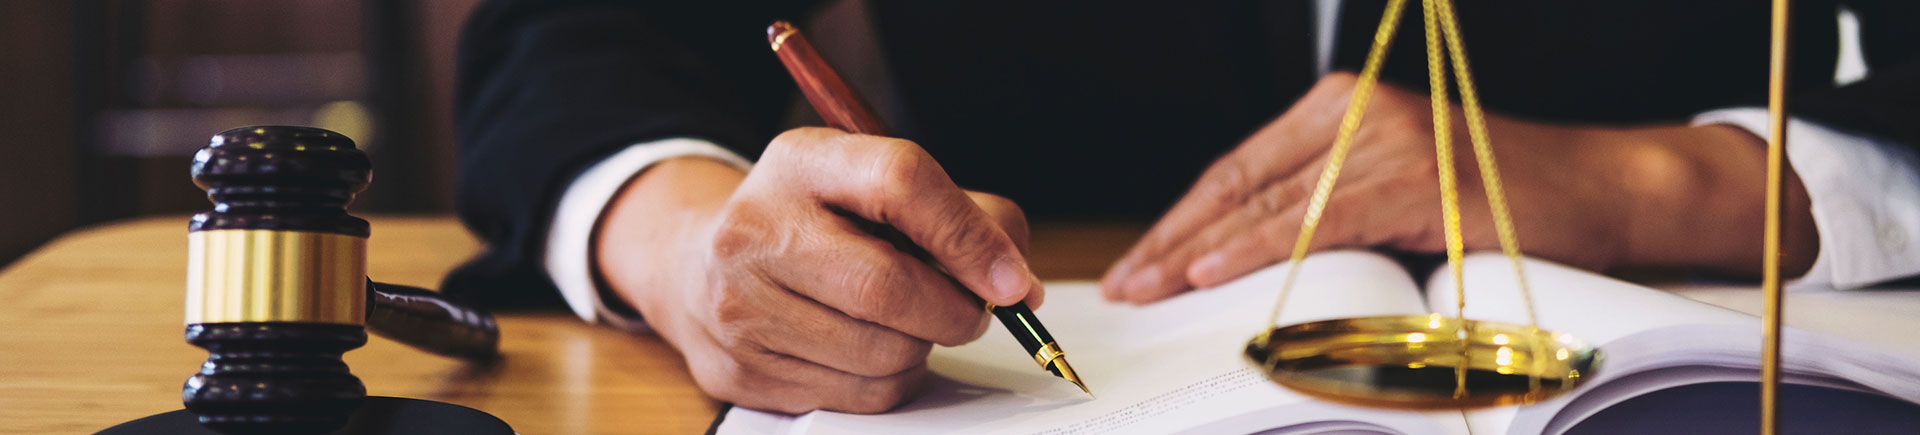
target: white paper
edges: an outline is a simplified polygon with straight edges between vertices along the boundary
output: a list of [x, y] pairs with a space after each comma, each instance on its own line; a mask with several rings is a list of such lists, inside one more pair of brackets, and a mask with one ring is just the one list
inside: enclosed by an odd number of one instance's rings
[[[1145, 307], [1103, 302], [1092, 283], [1049, 284], [1049, 303], [1037, 311], [1100, 400], [1090, 400], [1075, 387], [1038, 369], [999, 326], [973, 345], [935, 349], [929, 364], [940, 377], [929, 394], [884, 415], [857, 415], [817, 412], [795, 417], [738, 409], [730, 413], [720, 433], [852, 434], [857, 433], [935, 434], [1234, 433], [1426, 433], [1559, 434], [1610, 407], [1653, 392], [1712, 382], [1733, 382], [1757, 376], [1759, 336], [1755, 317], [1545, 261], [1528, 259], [1523, 263], [1542, 328], [1571, 334], [1601, 348], [1599, 373], [1577, 392], [1531, 406], [1421, 413], [1352, 407], [1313, 400], [1270, 383], [1240, 355], [1245, 342], [1260, 330], [1274, 303], [1287, 265], [1275, 266], [1218, 288], [1201, 290]], [[1316, 254], [1305, 262], [1279, 324], [1365, 316], [1454, 312], [1454, 289], [1446, 268], [1430, 277], [1425, 299], [1399, 265], [1378, 254], [1347, 251]], [[1920, 363], [1847, 340], [1788, 329], [1786, 343], [1785, 381], [1843, 391], [1859, 391], [1920, 404]], [[1508, 259], [1497, 254], [1476, 254], [1466, 259], [1467, 318], [1526, 324], [1526, 309]]]
[[[1475, 433], [1558, 434], [1609, 407], [1647, 393], [1680, 386], [1714, 382], [1757, 381], [1760, 338], [1758, 318], [1548, 261], [1525, 258], [1522, 263], [1541, 328], [1570, 334], [1600, 348], [1601, 358], [1597, 372], [1578, 392], [1527, 407], [1469, 411], [1466, 416]], [[1785, 382], [1852, 391], [1868, 391], [1911, 402], [1920, 402], [1920, 364], [1845, 339], [1789, 329], [1783, 341]], [[1468, 318], [1526, 324], [1526, 308], [1511, 262], [1497, 252], [1471, 255], [1464, 262]], [[1436, 312], [1453, 314], [1456, 298], [1449, 269], [1441, 268], [1429, 279], [1428, 304]]]
[[[1140, 306], [1107, 303], [1091, 283], [1050, 284], [1048, 302], [1036, 311], [1098, 399], [1090, 399], [1077, 388], [1039, 369], [1006, 331], [997, 326], [977, 342], [960, 347], [935, 349], [928, 364], [941, 377], [927, 395], [886, 414], [868, 415], [816, 412], [788, 420], [794, 434], [916, 434], [1249, 433], [1276, 429], [1276, 433], [1464, 433], [1465, 424], [1458, 412], [1420, 413], [1359, 408], [1316, 401], [1274, 385], [1245, 361], [1241, 351], [1268, 317], [1286, 270], [1281, 264], [1217, 288], [1200, 290], [1155, 304]], [[1424, 313], [1416, 285], [1398, 265], [1379, 254], [1351, 251], [1317, 254], [1305, 261], [1280, 323], [1360, 316]], [[742, 422], [763, 422], [768, 416], [749, 410], [734, 410], [721, 432], [746, 434], [747, 424], [734, 431], [733, 415], [759, 414]], [[750, 427], [761, 434], [769, 426]]]

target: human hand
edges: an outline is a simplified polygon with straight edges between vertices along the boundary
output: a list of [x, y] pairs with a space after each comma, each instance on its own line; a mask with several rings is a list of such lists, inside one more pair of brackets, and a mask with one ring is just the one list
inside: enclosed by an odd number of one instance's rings
[[[1739, 273], [1758, 267], [1764, 149], [1750, 133], [1724, 126], [1611, 128], [1556, 126], [1489, 114], [1485, 116], [1522, 249], [1530, 255], [1599, 271], [1617, 265], [1703, 266]], [[1216, 286], [1290, 256], [1310, 197], [1324, 166], [1357, 78], [1348, 73], [1329, 74], [1292, 108], [1211, 166], [1194, 186], [1101, 280], [1107, 299], [1144, 303], [1167, 298], [1189, 289]], [[1383, 83], [1373, 95], [1339, 181], [1310, 246], [1311, 251], [1335, 247], [1376, 247], [1415, 252], [1444, 252], [1444, 240], [1430, 99]], [[1459, 106], [1454, 106], [1452, 126], [1464, 248], [1472, 250], [1500, 247]], [[1789, 269], [1805, 270], [1818, 250], [1805, 193], [1797, 179], [1789, 179], [1791, 217], [1788, 229]]]
[[[774, 140], [750, 174], [703, 160], [664, 163], [642, 175], [613, 203], [596, 244], [597, 264], [608, 285], [640, 311], [650, 325], [681, 351], [698, 385], [711, 396], [745, 407], [795, 413], [819, 409], [860, 413], [884, 412], [908, 398], [926, 374], [925, 360], [933, 344], [956, 346], [978, 338], [989, 325], [984, 304], [1040, 303], [1042, 288], [1025, 261], [1026, 223], [1020, 210], [1006, 198], [958, 189], [934, 160], [912, 142], [818, 128], [791, 130]], [[931, 265], [870, 233], [881, 224], [893, 228], [926, 253]]]

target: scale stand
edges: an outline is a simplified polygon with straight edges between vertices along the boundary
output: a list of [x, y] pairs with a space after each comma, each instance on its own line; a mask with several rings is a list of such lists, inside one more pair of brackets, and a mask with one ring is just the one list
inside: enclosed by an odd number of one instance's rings
[[[1459, 312], [1450, 319], [1439, 314], [1338, 319], [1285, 326], [1275, 325], [1359, 125], [1406, 0], [1389, 0], [1325, 169], [1314, 192], [1291, 258], [1292, 264], [1271, 317], [1245, 349], [1245, 355], [1276, 383], [1318, 398], [1362, 405], [1404, 409], [1459, 408], [1533, 403], [1573, 391], [1596, 370], [1598, 351], [1575, 338], [1538, 328], [1520, 254], [1450, 0], [1422, 0], [1438, 166], [1449, 265], [1453, 273]], [[1448, 96], [1443, 66], [1448, 51], [1459, 83], [1461, 101], [1503, 252], [1511, 260], [1530, 322], [1526, 326], [1463, 319], [1465, 300], [1461, 268], [1462, 246], [1458, 203], [1454, 180]], [[1781, 223], [1785, 218], [1783, 182], [1787, 120], [1790, 0], [1773, 0], [1769, 76], [1769, 117], [1762, 289], [1764, 297], [1760, 387], [1760, 433], [1770, 435], [1778, 431], [1783, 298], [1780, 279]]]

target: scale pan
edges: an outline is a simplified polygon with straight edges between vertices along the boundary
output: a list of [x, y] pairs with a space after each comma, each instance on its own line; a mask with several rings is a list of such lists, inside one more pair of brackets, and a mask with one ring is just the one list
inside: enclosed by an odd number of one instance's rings
[[1365, 406], [1401, 409], [1468, 408], [1532, 403], [1570, 392], [1593, 375], [1598, 351], [1572, 336], [1515, 324], [1458, 319], [1435, 314], [1334, 319], [1273, 328], [1248, 342], [1245, 355], [1275, 383], [1317, 398]]

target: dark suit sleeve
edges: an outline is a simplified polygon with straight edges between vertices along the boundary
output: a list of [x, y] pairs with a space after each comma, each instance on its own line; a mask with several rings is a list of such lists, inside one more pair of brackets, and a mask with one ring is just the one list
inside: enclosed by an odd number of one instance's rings
[[456, 102], [460, 173], [455, 206], [462, 221], [487, 244], [487, 252], [458, 269], [442, 285], [445, 292], [485, 306], [500, 308], [560, 307], [562, 300], [538, 263], [554, 205], [574, 176], [603, 158], [634, 143], [674, 136], [707, 139], [753, 159], [770, 138], [793, 87], [768, 48], [764, 29], [772, 20], [800, 14], [805, 2], [605, 1], [507, 0], [484, 3], [470, 17], [460, 42]]
[[[1868, 78], [1843, 87], [1802, 93], [1798, 99], [1790, 102], [1793, 114], [1828, 125], [1889, 140], [1920, 150], [1920, 80], [1920, 3], [1912, 0], [1847, 1], [1859, 21], [1861, 46], [1868, 69]], [[1799, 74], [1830, 74], [1832, 71], [1806, 71]]]

